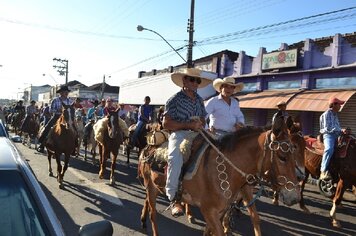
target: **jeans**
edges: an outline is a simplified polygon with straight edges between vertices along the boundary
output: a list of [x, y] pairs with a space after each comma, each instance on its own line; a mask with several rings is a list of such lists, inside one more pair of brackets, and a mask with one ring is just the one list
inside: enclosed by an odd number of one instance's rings
[[60, 118], [61, 114], [55, 114], [48, 122], [45, 127], [44, 130], [38, 140], [41, 145], [44, 145], [47, 138], [47, 136], [50, 130], [55, 124], [59, 118]]
[[166, 194], [169, 200], [172, 201], [176, 195], [177, 191], [178, 191], [179, 179], [181, 173], [181, 169], [183, 165], [183, 156], [180, 150], [180, 145], [183, 141], [187, 134], [191, 133], [191, 131], [185, 130], [180, 130], [171, 133], [169, 138], [168, 151], [168, 164], [167, 173], [166, 190]]
[[147, 122], [139, 121], [138, 121], [136, 125], [136, 127], [132, 137], [131, 142], [134, 146], [135, 145], [137, 141], [137, 139], [143, 127], [146, 123]]
[[334, 152], [335, 144], [336, 141], [338, 137], [338, 134], [332, 133], [330, 134], [323, 134], [324, 149], [323, 158], [322, 156], [321, 171], [324, 172], [328, 170], [328, 168], [329, 164]]

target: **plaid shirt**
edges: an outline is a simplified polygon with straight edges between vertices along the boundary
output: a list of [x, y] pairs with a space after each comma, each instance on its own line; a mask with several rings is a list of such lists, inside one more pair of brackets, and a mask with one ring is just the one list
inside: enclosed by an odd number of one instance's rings
[[66, 98], [62, 100], [61, 97], [57, 97], [52, 100], [50, 108], [50, 112], [53, 114], [61, 114], [62, 112], [62, 102], [66, 105], [71, 105], [73, 103], [71, 99], [67, 98]]
[[33, 105], [28, 105], [26, 108], [26, 113], [27, 115], [31, 115], [37, 112], [37, 108]]
[[181, 122], [190, 122], [191, 117], [196, 116], [197, 116], [204, 119], [206, 117], [207, 113], [204, 106], [203, 100], [195, 91], [195, 95], [196, 99], [192, 99], [188, 96], [181, 89], [181, 91], [172, 96], [166, 103], [164, 115], [168, 114], [170, 118], [176, 121]]

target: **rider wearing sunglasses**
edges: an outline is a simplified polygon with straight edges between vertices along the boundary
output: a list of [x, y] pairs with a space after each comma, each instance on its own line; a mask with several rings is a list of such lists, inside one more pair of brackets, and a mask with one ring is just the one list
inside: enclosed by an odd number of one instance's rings
[[173, 73], [171, 77], [172, 81], [182, 89], [168, 100], [165, 107], [163, 122], [163, 127], [171, 132], [169, 139], [168, 152], [168, 165], [166, 187], [166, 194], [171, 202], [173, 216], [179, 216], [183, 214], [183, 210], [180, 204], [180, 199], [178, 191], [179, 179], [183, 162], [183, 157], [179, 147], [187, 135], [189, 135], [192, 130], [196, 131], [203, 128], [205, 124], [205, 116], [207, 115], [202, 99], [197, 92], [197, 88], [203, 88], [212, 82], [212, 81], [202, 76], [202, 71], [194, 68], [189, 68], [182, 72]]

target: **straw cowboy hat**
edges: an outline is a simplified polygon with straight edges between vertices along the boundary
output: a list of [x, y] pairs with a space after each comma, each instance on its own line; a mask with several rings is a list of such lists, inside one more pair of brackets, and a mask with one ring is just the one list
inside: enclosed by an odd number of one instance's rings
[[279, 107], [284, 105], [285, 106], [288, 104], [284, 101], [281, 101], [277, 103], [276, 106]]
[[221, 87], [223, 84], [227, 84], [235, 87], [233, 93], [235, 93], [239, 92], [243, 89], [244, 85], [243, 83], [235, 83], [235, 79], [232, 77], [226, 77], [222, 79], [219, 78], [214, 80], [213, 85], [214, 89], [218, 92], [221, 93]]
[[188, 68], [181, 72], [176, 72], [171, 75], [171, 80], [172, 78], [173, 83], [180, 87], [183, 87], [183, 78], [186, 76], [196, 77], [201, 79], [201, 83], [199, 84], [198, 88], [202, 88], [205, 87], [213, 81], [203, 76], [202, 75], [202, 71], [198, 69], [194, 68]]
[[57, 90], [56, 93], [59, 93], [67, 91], [69, 92], [72, 90], [69, 90], [68, 86], [64, 85], [62, 85], [61, 84], [60, 89]]

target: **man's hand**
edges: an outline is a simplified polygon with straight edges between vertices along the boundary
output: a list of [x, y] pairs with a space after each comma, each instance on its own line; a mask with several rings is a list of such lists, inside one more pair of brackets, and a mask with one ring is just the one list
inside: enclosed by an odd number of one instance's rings
[[199, 129], [203, 129], [203, 122], [199, 119], [193, 119], [190, 123], [190, 127], [191, 125], [190, 129], [196, 131], [201, 130]]
[[239, 122], [235, 124], [235, 129], [236, 131], [244, 127], [244, 124]]

